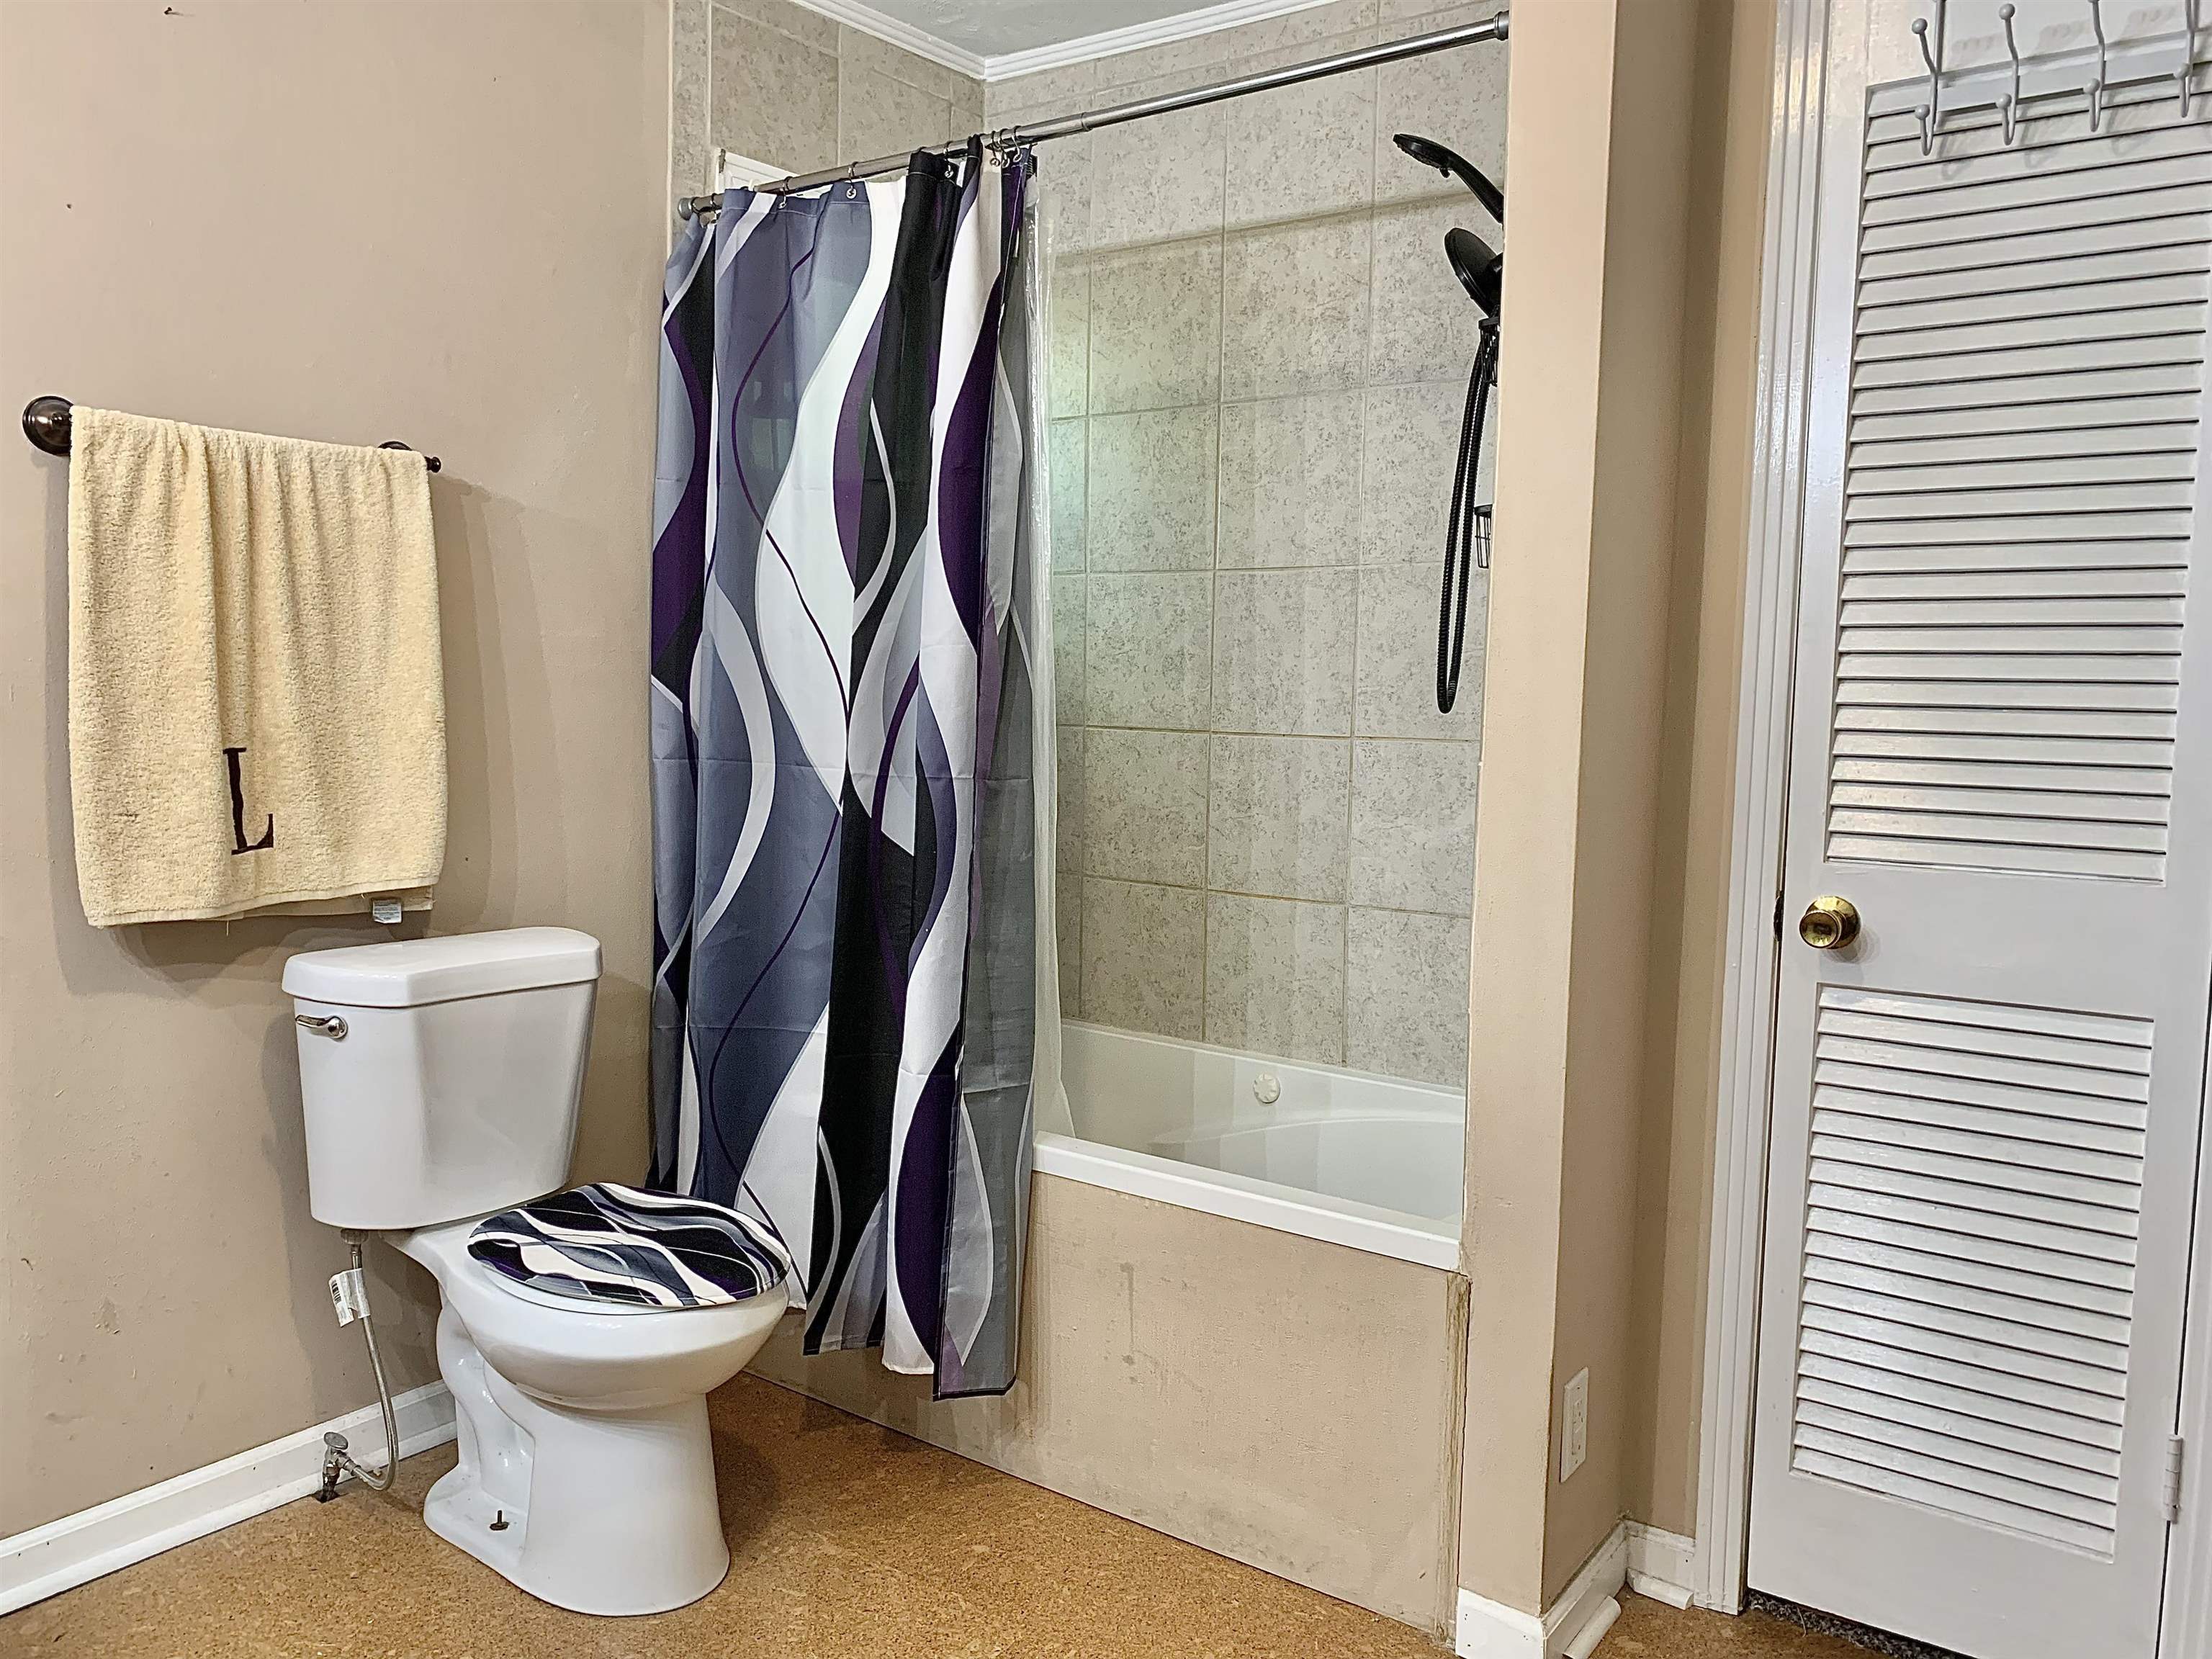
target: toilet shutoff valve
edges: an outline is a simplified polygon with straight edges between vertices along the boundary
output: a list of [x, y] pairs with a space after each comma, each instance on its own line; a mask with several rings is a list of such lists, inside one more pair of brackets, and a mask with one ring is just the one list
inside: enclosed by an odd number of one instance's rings
[[338, 1324], [342, 1327], [368, 1316], [369, 1311], [368, 1291], [363, 1269], [354, 1267], [336, 1273], [330, 1279], [330, 1291]]

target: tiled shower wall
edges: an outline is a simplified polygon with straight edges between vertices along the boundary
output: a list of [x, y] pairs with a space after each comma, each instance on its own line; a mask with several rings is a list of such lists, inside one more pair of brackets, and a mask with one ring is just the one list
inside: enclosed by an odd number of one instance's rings
[[674, 0], [672, 176], [674, 190], [692, 194], [711, 188], [712, 151], [721, 147], [771, 165], [802, 173], [967, 136], [983, 125], [982, 83], [785, 0]]
[[[1441, 544], [1478, 314], [1443, 259], [1442, 234], [1455, 223], [1497, 234], [1463, 189], [1412, 164], [1391, 143], [1401, 130], [1442, 139], [1503, 181], [1506, 52], [1487, 43], [1039, 146], [1040, 179], [1056, 219], [1050, 372], [1061, 808], [1060, 926], [1066, 1011], [1105, 1024], [1463, 1086], [1485, 602], [1478, 573], [1461, 698], [1448, 717], [1433, 701]], [[992, 127], [1145, 96], [1486, 16], [1491, 9], [1346, 0], [1229, 31], [989, 86], [986, 114]]]
[[[1441, 139], [1503, 180], [1506, 49], [1486, 44], [1040, 146], [1039, 163], [1057, 237], [1050, 362], [1061, 804], [1060, 928], [1065, 1012], [1107, 1024], [1463, 1086], [1485, 589], [1477, 574], [1459, 706], [1439, 716], [1432, 698], [1441, 540], [1476, 316], [1441, 255], [1446, 228], [1495, 231], [1461, 188], [1413, 165], [1390, 142], [1400, 130]], [[801, 172], [1485, 18], [1492, 5], [1437, 8], [1422, 0], [1346, 0], [1200, 38], [994, 84], [988, 88], [785, 0], [675, 0], [672, 175], [679, 191], [707, 189], [714, 147]]]

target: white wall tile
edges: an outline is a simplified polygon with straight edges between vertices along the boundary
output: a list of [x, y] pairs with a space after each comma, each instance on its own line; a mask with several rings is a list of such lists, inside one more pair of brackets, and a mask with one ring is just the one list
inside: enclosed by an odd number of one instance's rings
[[1155, 886], [1085, 878], [1081, 925], [1083, 1017], [1118, 1028], [1192, 1040], [1202, 1040], [1204, 1030], [1205, 895], [1197, 890]]
[[1218, 78], [1229, 60], [1230, 43], [1224, 32], [1214, 32], [1119, 53], [1094, 61], [1097, 87], [1114, 102], [1131, 101], [1130, 88], [1144, 86], [1148, 95], [1188, 88]]
[[1368, 566], [1359, 572], [1357, 732], [1361, 737], [1477, 738], [1480, 731], [1487, 612], [1487, 574], [1478, 568], [1471, 574], [1459, 695], [1450, 714], [1439, 714], [1436, 704], [1437, 658], [1443, 572], [1440, 556], [1436, 568], [1413, 565]]
[[1332, 569], [1218, 574], [1216, 583], [1212, 711], [1214, 730], [1227, 732], [1341, 736], [1350, 732], [1352, 710], [1355, 574], [1352, 571]]
[[1063, 886], [1079, 882], [1085, 868], [1085, 728], [1074, 725], [1061, 725], [1056, 728], [1056, 817], [1055, 854], [1058, 872]]
[[848, 65], [904, 82], [940, 100], [951, 100], [957, 83], [981, 87], [950, 68], [907, 51], [865, 31], [842, 25], [837, 34], [840, 59]]
[[1373, 191], [1376, 72], [1370, 70], [1309, 82], [1232, 100], [1223, 107], [1227, 142], [1224, 210], [1231, 228], [1258, 226], [1364, 207]]
[[748, 9], [780, 19], [795, 33], [720, 3], [712, 9], [712, 144], [798, 173], [833, 165], [838, 142], [838, 64], [835, 22], [775, 0], [750, 0]]
[[1346, 1064], [1354, 1068], [1463, 1089], [1467, 1086], [1470, 924], [1466, 918], [1356, 908], [1349, 911], [1346, 945]]
[[983, 83], [954, 72], [952, 76], [953, 92], [948, 104], [948, 125], [945, 137], [947, 142], [955, 142], [986, 130]]
[[1352, 904], [1469, 915], [1474, 869], [1478, 747], [1469, 742], [1362, 739], [1352, 744], [1352, 784], [1348, 896]]
[[[1224, 137], [1230, 122], [1223, 106], [1212, 105], [1098, 130], [1092, 134], [1091, 229], [1094, 247], [1110, 249], [1149, 246], [1198, 234], [1217, 232], [1222, 224], [1224, 169]], [[1160, 83], [1140, 83], [1116, 91], [1115, 101], [1134, 101], [1176, 88]]]
[[[1374, 216], [1373, 277], [1377, 293], [1389, 298], [1374, 307], [1365, 368], [1370, 385], [1467, 379], [1478, 346], [1480, 311], [1453, 273], [1442, 246], [1446, 230], [1474, 220], [1471, 199], [1456, 200], [1419, 206], [1378, 208]], [[1477, 234], [1492, 240], [1487, 228]]]
[[836, 53], [839, 46], [839, 24], [822, 13], [786, 0], [716, 0], [717, 7], [751, 21], [817, 51]]
[[1032, 185], [1039, 194], [1048, 244], [1056, 255], [1085, 252], [1093, 246], [1092, 218], [1095, 178], [1093, 134], [1079, 134], [1052, 141], [1033, 151], [1038, 168]]
[[1213, 568], [1218, 410], [1211, 406], [1094, 416], [1089, 420], [1087, 536], [1091, 568], [1096, 571], [1200, 570]]
[[1215, 563], [1222, 569], [1334, 566], [1352, 563], [1360, 536], [1362, 426], [1361, 393], [1352, 392], [1223, 405], [1221, 412], [1219, 528]]
[[1260, 67], [1253, 59], [1268, 58], [1267, 68], [1291, 62], [1305, 62], [1373, 44], [1378, 16], [1377, 0], [1332, 0], [1332, 3], [1312, 6], [1277, 17], [1258, 20], [1226, 32], [1233, 68], [1241, 73]]
[[984, 88], [986, 119], [994, 127], [1009, 125], [1024, 116], [1033, 118], [1073, 112], [1089, 105], [1097, 85], [1096, 60], [1085, 61], [986, 84]]
[[1081, 723], [1087, 716], [1086, 578], [1080, 574], [1055, 575], [1050, 586], [1057, 719], [1063, 723]]
[[1346, 896], [1346, 839], [1349, 820], [1350, 745], [1345, 739], [1216, 735], [1212, 740], [1206, 882], [1212, 888], [1251, 894], [1340, 902]]
[[1129, 252], [1093, 255], [1091, 268], [1091, 322], [1090, 408], [1097, 413], [1214, 404], [1221, 388], [1222, 247], [1218, 235]]
[[1209, 1043], [1328, 1064], [1341, 1064], [1345, 1032], [1344, 958], [1346, 914], [1343, 907], [1217, 893], [1207, 896], [1204, 1035]]
[[1091, 574], [1086, 578], [1085, 719], [1093, 725], [1202, 731], [1207, 729], [1212, 636], [1212, 577], [1204, 574]]
[[868, 161], [943, 143], [950, 120], [948, 99], [934, 95], [908, 82], [861, 67], [848, 57], [839, 62], [839, 161]]
[[1063, 866], [1057, 872], [1058, 884], [1055, 892], [1055, 919], [1059, 962], [1059, 981], [1062, 1017], [1069, 1018], [1084, 1018], [1081, 994], [1081, 924], [1083, 878], [1077, 871]]
[[1085, 568], [1087, 514], [1087, 423], [1079, 418], [1051, 421], [1048, 428], [1048, 478], [1052, 568], [1055, 571], [1080, 571]]
[[[1382, 564], [1423, 563], [1440, 568], [1445, 526], [1449, 518], [1467, 390], [1463, 377], [1458, 380], [1369, 387], [1365, 395], [1362, 492], [1361, 556], [1364, 562]], [[1494, 454], [1498, 402], [1493, 395], [1477, 478], [1476, 501], [1491, 501], [1489, 460]]]
[[1363, 215], [1305, 222], [1279, 228], [1236, 233], [1227, 237], [1221, 319], [1223, 397], [1230, 401], [1352, 388], [1362, 384], [1366, 355], [1370, 260], [1369, 222]]
[[1086, 734], [1084, 764], [1084, 870], [1091, 876], [1198, 888], [1205, 884], [1207, 841], [1208, 739], [1202, 732], [1125, 730], [1092, 726]]
[[1047, 308], [1047, 398], [1048, 416], [1054, 420], [1082, 416], [1089, 408], [1091, 268], [1086, 257], [1077, 255], [1056, 259], [1049, 284]]
[[672, 23], [672, 56], [671, 175], [675, 194], [703, 194], [711, 188], [709, 84], [711, 51], [708, 0], [674, 0]]

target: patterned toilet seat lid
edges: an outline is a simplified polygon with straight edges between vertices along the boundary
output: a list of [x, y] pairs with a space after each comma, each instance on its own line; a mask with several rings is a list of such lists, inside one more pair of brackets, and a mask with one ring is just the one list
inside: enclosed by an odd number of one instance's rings
[[471, 1257], [517, 1284], [569, 1298], [649, 1310], [728, 1305], [781, 1287], [793, 1270], [788, 1253], [766, 1224], [736, 1210], [706, 1201], [605, 1183], [595, 1183], [526, 1203], [489, 1218], [471, 1231], [466, 1248]]

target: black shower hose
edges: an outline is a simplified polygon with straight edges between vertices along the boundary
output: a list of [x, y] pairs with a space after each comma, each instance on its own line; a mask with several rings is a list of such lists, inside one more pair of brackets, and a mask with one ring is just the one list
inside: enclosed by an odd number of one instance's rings
[[1489, 396], [1496, 383], [1499, 336], [1496, 322], [1485, 318], [1468, 392], [1448, 524], [1438, 634], [1437, 693], [1439, 712], [1450, 713], [1455, 705], [1461, 678], [1472, 569], [1477, 562], [1479, 510], [1475, 500], [1480, 454]]

